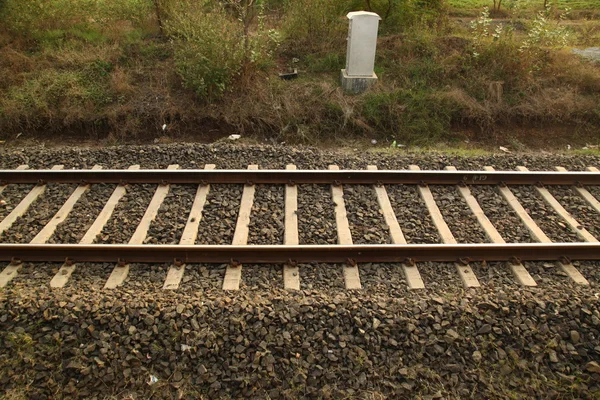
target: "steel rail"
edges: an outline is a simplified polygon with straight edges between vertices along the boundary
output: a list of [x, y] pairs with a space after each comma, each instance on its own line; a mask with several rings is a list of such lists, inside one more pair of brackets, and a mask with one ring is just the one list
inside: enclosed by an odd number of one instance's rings
[[473, 171], [425, 170], [414, 171], [404, 170], [234, 170], [206, 170], [191, 169], [187, 170], [4, 170], [0, 170], [0, 185], [15, 183], [27, 184], [46, 183], [111, 183], [120, 184], [124, 183], [141, 184], [145, 183], [194, 184], [353, 184], [435, 184], [454, 185], [458, 184], [485, 185], [507, 184], [512, 185], [530, 185], [534, 184], [553, 185], [600, 185], [600, 172], [528, 171]]
[[325, 263], [362, 262], [385, 262], [428, 261], [435, 262], [504, 261], [549, 261], [574, 259], [575, 260], [600, 260], [600, 242], [587, 243], [530, 243], [508, 244], [455, 244], [363, 245], [300, 245], [294, 246], [274, 245], [111, 245], [43, 244], [39, 245], [21, 244], [0, 244], [0, 261], [55, 262], [124, 262], [161, 263], [165, 262], [200, 263], [228, 263], [233, 261], [241, 263], [286, 263], [292, 260], [299, 263], [321, 262]]

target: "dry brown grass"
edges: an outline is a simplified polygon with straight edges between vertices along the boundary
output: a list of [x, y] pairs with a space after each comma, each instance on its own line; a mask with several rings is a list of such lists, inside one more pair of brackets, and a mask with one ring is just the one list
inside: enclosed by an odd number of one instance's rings
[[[337, 63], [344, 58], [343, 36], [336, 21], [332, 22], [337, 41], [314, 47], [314, 54], [305, 54], [292, 34], [274, 56], [280, 66], [247, 69], [220, 101], [209, 103], [184, 88], [176, 72], [172, 46], [160, 38], [143, 36], [129, 21], [114, 21], [101, 28], [102, 37], [88, 40], [69, 31], [57, 42], [51, 41], [36, 45], [10, 37], [0, 29], [0, 129], [7, 136], [29, 129], [30, 133], [48, 134], [52, 131], [110, 132], [115, 139], [188, 135], [215, 137], [236, 133], [292, 143], [318, 144], [322, 139], [360, 137], [409, 139], [422, 135], [416, 131], [430, 131], [432, 126], [438, 131], [431, 137], [446, 137], [450, 127], [460, 130], [476, 127], [480, 132], [493, 132], [511, 125], [558, 123], [577, 125], [597, 123], [596, 105], [600, 91], [600, 65], [582, 61], [567, 50], [522, 54], [515, 43], [492, 45], [478, 63], [468, 58], [473, 42], [461, 31], [418, 28], [404, 32], [392, 32], [379, 38], [377, 67], [381, 68], [379, 84], [363, 96], [345, 96], [339, 88]], [[293, 81], [281, 81], [276, 74], [296, 56], [300, 57], [300, 79]], [[598, 28], [595, 21], [578, 25], [584, 37], [596, 38]], [[146, 34], [158, 33], [157, 22], [150, 18], [142, 23]], [[440, 122], [435, 126], [422, 123], [423, 119], [439, 118]], [[170, 127], [164, 133], [161, 127], [164, 123]]]
[[35, 66], [35, 62], [30, 57], [23, 53], [15, 50], [9, 45], [0, 48], [0, 88], [7, 89], [13, 85], [18, 85], [22, 83], [24, 78], [24, 74], [30, 72]]
[[600, 92], [600, 63], [596, 63], [587, 60], [583, 60], [578, 56], [573, 54], [568, 49], [551, 54], [551, 61], [547, 69], [547, 78], [550, 82], [554, 81], [560, 84], [567, 85], [578, 88], [580, 92], [590, 94], [596, 94]]
[[125, 96], [131, 94], [135, 89], [132, 84], [131, 79], [132, 79], [127, 70], [120, 66], [118, 66], [110, 73], [110, 87], [112, 92], [119, 96]]
[[576, 119], [580, 117], [583, 118], [589, 113], [593, 111], [597, 104], [595, 99], [581, 95], [576, 88], [568, 87], [563, 87], [559, 88], [543, 88], [527, 95], [519, 105], [514, 106], [509, 108], [509, 117], [518, 118], [523, 120], [538, 121], [547, 121], [564, 122]]

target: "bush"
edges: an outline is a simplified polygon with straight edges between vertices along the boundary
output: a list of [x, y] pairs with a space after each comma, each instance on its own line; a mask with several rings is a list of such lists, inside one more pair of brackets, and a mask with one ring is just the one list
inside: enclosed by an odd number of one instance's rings
[[244, 59], [243, 32], [241, 25], [231, 20], [222, 7], [214, 6], [207, 8], [202, 5], [184, 0], [172, 6], [169, 10], [168, 18], [165, 22], [166, 32], [175, 39], [175, 65], [185, 87], [194, 91], [199, 97], [213, 99], [218, 98], [226, 91], [231, 89], [231, 82], [241, 71]]
[[95, 97], [100, 95], [85, 78], [81, 73], [66, 71], [45, 70], [30, 78], [21, 85], [11, 87], [0, 101], [0, 114], [8, 125], [16, 125], [20, 124], [24, 127], [36, 127], [44, 123], [54, 122], [66, 124], [68, 120], [79, 120], [89, 109], [94, 107]]
[[448, 133], [453, 119], [458, 110], [456, 105], [453, 101], [426, 90], [396, 90], [398, 91], [369, 93], [364, 98], [362, 114], [370, 126], [381, 132], [387, 132], [394, 136], [389, 139], [404, 143], [427, 144], [440, 139]]
[[[219, 98], [227, 91], [231, 90], [233, 80], [244, 71], [247, 78], [252, 74], [252, 67], [260, 68], [268, 65], [272, 58], [272, 52], [279, 42], [278, 31], [265, 29], [261, 12], [258, 21], [258, 30], [254, 33], [247, 33], [246, 29], [251, 20], [232, 17], [222, 5], [207, 1], [201, 4], [191, 0], [179, 0], [171, 3], [166, 7], [165, 32], [175, 40], [175, 65], [185, 87], [192, 90], [201, 98], [212, 100]], [[250, 18], [256, 10], [242, 9], [246, 14], [246, 18]], [[242, 6], [233, 8], [239, 12]]]
[[445, 5], [444, 0], [354, 0], [353, 9], [361, 9], [362, 5], [366, 10], [374, 12], [380, 15], [382, 19], [381, 26], [382, 32], [402, 32], [409, 28], [421, 23], [431, 24], [437, 21], [445, 9]]
[[306, 53], [328, 51], [326, 50], [344, 48], [344, 43], [347, 32], [347, 22], [344, 17], [351, 9], [351, 4], [345, 0], [297, 0], [289, 3], [282, 29], [286, 40], [293, 44], [294, 51]]

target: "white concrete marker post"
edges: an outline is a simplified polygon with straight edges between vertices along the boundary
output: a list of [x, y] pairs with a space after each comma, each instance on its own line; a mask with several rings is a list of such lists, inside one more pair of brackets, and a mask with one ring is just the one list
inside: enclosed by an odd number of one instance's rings
[[363, 92], [377, 81], [377, 77], [374, 71], [374, 66], [379, 22], [381, 19], [378, 14], [364, 11], [348, 12], [347, 17], [349, 20], [349, 30], [347, 50], [346, 68], [341, 70], [341, 83], [345, 92], [357, 94]]

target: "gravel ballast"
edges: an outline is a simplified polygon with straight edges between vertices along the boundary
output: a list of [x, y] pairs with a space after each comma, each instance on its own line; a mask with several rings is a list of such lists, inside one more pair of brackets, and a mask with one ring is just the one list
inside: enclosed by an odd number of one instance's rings
[[105, 225], [102, 231], [96, 238], [96, 243], [105, 244], [127, 244], [135, 232], [156, 190], [157, 185], [128, 185], [126, 193], [116, 206], [111, 217]]
[[25, 243], [29, 243], [47, 223], [51, 220], [62, 205], [69, 197], [75, 188], [75, 185], [57, 184], [49, 184], [41, 195], [35, 200], [24, 214], [15, 221], [13, 225], [0, 236], [0, 242]]
[[298, 185], [298, 224], [299, 240], [300, 244], [337, 244], [337, 234], [335, 218], [335, 206], [332, 200], [330, 186], [326, 185]]
[[431, 185], [431, 190], [440, 211], [450, 230], [458, 243], [482, 243], [489, 242], [477, 219], [468, 206], [459, 192], [456, 187], [443, 185], [435, 186]]
[[202, 217], [198, 230], [198, 235], [196, 239], [196, 244], [216, 245], [217, 244], [231, 244], [233, 240], [243, 189], [243, 185], [211, 185], [203, 210]]
[[558, 201], [571, 215], [578, 223], [596, 238], [600, 238], [600, 214], [593, 209], [588, 203], [571, 188], [559, 186], [550, 188], [551, 193]]
[[386, 188], [393, 210], [408, 244], [414, 244], [441, 243], [441, 239], [424, 202], [421, 198], [416, 187], [405, 185], [389, 185]]
[[112, 185], [97, 184], [91, 186], [89, 190], [83, 195], [75, 205], [64, 222], [59, 225], [53, 235], [48, 241], [48, 243], [78, 243], [83, 237], [98, 215], [102, 210], [110, 197], [116, 186]]
[[510, 189], [526, 211], [547, 236], [553, 241], [558, 242], [575, 242], [582, 241], [577, 236], [554, 210], [552, 207], [545, 202], [534, 187], [526, 186], [515, 186]]
[[[523, 262], [539, 286], [528, 288], [517, 285], [507, 263], [470, 263], [482, 288], [464, 289], [454, 263], [416, 263], [427, 288], [410, 291], [400, 264], [359, 263], [363, 290], [344, 290], [343, 264], [300, 264], [300, 291], [283, 291], [282, 265], [243, 265], [240, 291], [221, 291], [226, 265], [188, 264], [178, 290], [162, 290], [170, 263], [131, 264], [128, 279], [116, 290], [102, 289], [115, 263], [79, 263], [65, 288], [56, 291], [48, 285], [62, 263], [24, 263], [16, 277], [0, 293], [0, 397], [42, 399], [67, 398], [105, 399], [138, 398], [366, 399], [403, 398], [442, 399], [568, 398], [595, 399], [600, 391], [600, 273], [599, 262], [572, 262], [591, 283], [588, 287], [576, 285], [552, 262]], [[557, 164], [574, 171], [600, 165], [597, 157], [498, 155], [471, 157], [405, 153], [377, 154], [361, 151], [334, 152], [286, 147], [178, 144], [157, 146], [130, 146], [96, 149], [2, 149], [0, 168], [12, 168], [25, 163], [34, 169], [65, 163], [65, 168], [89, 168], [97, 163], [105, 168], [124, 168], [137, 163], [143, 168], [163, 168], [172, 163], [184, 168], [202, 168], [211, 162], [219, 168], [283, 168], [291, 162], [301, 169], [326, 169], [330, 163], [346, 169], [377, 165], [379, 169], [401, 169], [415, 163], [423, 169], [442, 169], [449, 165], [477, 171], [487, 164], [504, 171], [523, 164], [531, 170], [553, 170]], [[330, 185], [298, 185], [299, 243], [333, 245], [338, 242]], [[211, 185], [198, 231], [197, 244], [230, 244], [233, 237], [243, 185]], [[385, 243], [390, 239], [372, 186], [343, 187], [354, 242]], [[249, 230], [249, 244], [282, 244], [284, 186], [257, 185]], [[408, 243], [439, 243], [439, 237], [415, 186], [385, 186]], [[173, 184], [149, 231], [146, 243], [178, 243], [198, 186]], [[131, 185], [97, 241], [104, 243], [128, 243], [156, 189], [156, 185]], [[455, 187], [431, 187], [448, 224], [459, 242], [474, 243], [487, 241]], [[531, 242], [523, 225], [493, 187], [472, 189], [484, 211], [508, 242]], [[115, 185], [92, 186], [51, 240], [57, 243], [77, 242], [102, 207], [91, 198], [111, 195]], [[532, 188], [510, 187], [552, 240], [577, 240]], [[52, 184], [24, 219], [45, 221], [76, 186], [53, 192]], [[595, 235], [598, 217], [564, 189], [550, 188], [560, 202]], [[19, 222], [7, 234], [10, 241], [25, 241], [42, 227]], [[14, 204], [31, 189], [9, 186], [3, 195]]]
[[346, 185], [344, 188], [344, 201], [347, 212], [347, 216], [352, 237], [354, 244], [386, 244], [391, 243], [390, 238], [389, 231], [381, 212], [375, 192], [372, 186], [366, 185]]
[[529, 243], [534, 241], [529, 232], [518, 216], [501, 195], [496, 188], [485, 186], [471, 187], [471, 192], [478, 202], [485, 214], [501, 236], [508, 243]]
[[9, 215], [33, 187], [33, 185], [8, 185], [3, 191], [0, 195], [0, 221], [4, 219], [8, 215]]
[[249, 232], [248, 243], [269, 245], [274, 244], [283, 244], [284, 236], [284, 195], [285, 187], [282, 185], [273, 186], [257, 185], [255, 192], [249, 227]]

